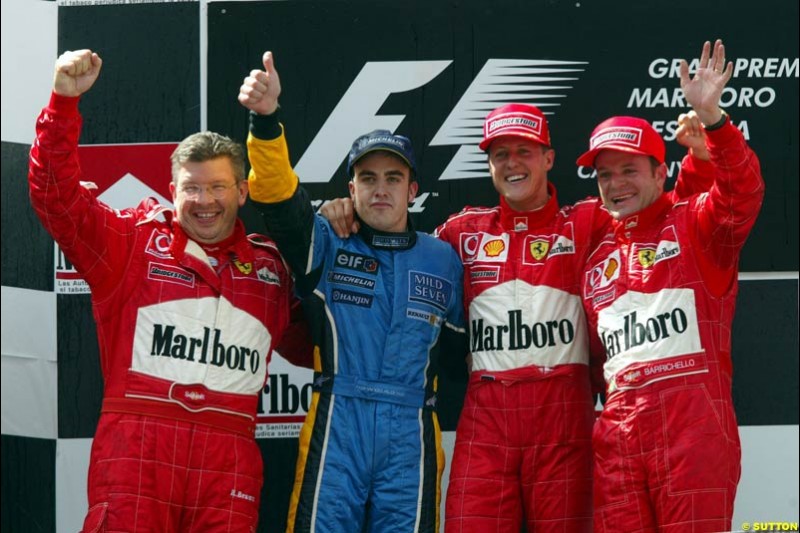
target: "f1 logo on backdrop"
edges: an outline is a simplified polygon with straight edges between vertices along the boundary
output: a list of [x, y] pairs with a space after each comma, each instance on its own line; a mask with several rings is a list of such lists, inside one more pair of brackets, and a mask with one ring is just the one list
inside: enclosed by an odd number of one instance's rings
[[[78, 151], [84, 182], [88, 182], [90, 189], [106, 204], [115, 209], [120, 209], [136, 206], [144, 197], [153, 196], [163, 205], [172, 206], [169, 193], [169, 184], [171, 180], [170, 156], [178, 143], [144, 143], [139, 144], [89, 145], [79, 146]], [[90, 288], [68, 261], [57, 244], [54, 244], [55, 262], [55, 292], [62, 294], [89, 294]]]
[[[505, 103], [520, 102], [536, 105], [547, 115], [552, 115], [575, 81], [587, 62], [541, 60], [489, 59], [460, 99], [431, 141], [430, 146], [460, 145], [458, 151], [438, 179], [443, 180], [479, 178], [488, 176], [484, 154], [477, 147], [482, 136], [482, 123], [489, 111]], [[396, 130], [406, 115], [377, 115], [378, 111], [391, 94], [414, 90], [427, 84], [447, 68], [453, 61], [432, 61], [370, 62], [366, 63], [308, 147], [294, 169], [304, 183], [326, 183], [330, 181], [347, 153], [353, 140], [363, 133], [376, 129]]]

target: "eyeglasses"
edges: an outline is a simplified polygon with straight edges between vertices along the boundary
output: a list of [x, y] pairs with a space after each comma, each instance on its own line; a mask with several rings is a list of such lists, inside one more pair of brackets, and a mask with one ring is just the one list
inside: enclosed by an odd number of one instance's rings
[[235, 187], [239, 184], [237, 183], [227, 185], [221, 184], [216, 184], [205, 187], [193, 184], [188, 184], [182, 185], [179, 189], [180, 194], [189, 200], [194, 201], [200, 197], [201, 192], [205, 191], [209, 195], [215, 199], [219, 200], [223, 199], [231, 188]]

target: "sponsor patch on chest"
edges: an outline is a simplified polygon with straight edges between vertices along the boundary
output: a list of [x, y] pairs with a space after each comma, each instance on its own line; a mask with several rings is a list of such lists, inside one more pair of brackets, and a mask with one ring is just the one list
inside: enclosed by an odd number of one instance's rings
[[373, 257], [339, 249], [335, 257], [335, 265], [338, 267], [374, 275], [378, 273], [379, 265], [378, 260]]
[[676, 231], [674, 226], [668, 226], [661, 231], [658, 243], [651, 244], [641, 243], [632, 243], [631, 266], [631, 271], [639, 271], [653, 268], [658, 263], [676, 258], [680, 256], [681, 250], [677, 237]]
[[596, 264], [589, 270], [585, 273], [584, 288], [583, 290], [585, 299], [594, 299], [599, 302], [605, 300], [596, 298], [607, 291], [613, 290], [613, 282], [620, 277], [621, 258], [619, 250], [615, 249], [613, 252]]
[[281, 281], [277, 264], [273, 259], [268, 258], [264, 258], [255, 265], [252, 263], [242, 263], [235, 259], [232, 262], [233, 265], [230, 270], [232, 277], [236, 279], [247, 279], [273, 285], [280, 285]]
[[172, 265], [163, 264], [155, 262], [149, 262], [148, 269], [148, 279], [158, 281], [178, 284], [190, 287], [195, 287], [195, 275], [179, 267]]
[[420, 271], [409, 270], [409, 300], [412, 301], [431, 305], [443, 311], [449, 307], [452, 290], [452, 284], [447, 280], [438, 276]]
[[348, 285], [370, 290], [374, 290], [376, 282], [374, 279], [367, 278], [347, 273], [335, 271], [329, 271], [327, 278], [328, 282], [332, 283]]
[[575, 254], [574, 230], [572, 222], [565, 224], [562, 233], [558, 233], [550, 235], [527, 235], [522, 251], [523, 264], [531, 265], [541, 265], [548, 259], [562, 255], [569, 254]]
[[441, 317], [431, 312], [415, 309], [409, 308], [406, 312], [406, 316], [412, 319], [421, 321], [426, 322], [432, 326], [440, 326], [442, 321]]
[[371, 307], [373, 302], [373, 295], [365, 294], [358, 292], [351, 291], [340, 289], [333, 289], [331, 292], [331, 298], [333, 302], [350, 305], [354, 305], [367, 308]]
[[168, 234], [160, 231], [156, 229], [154, 229], [149, 238], [145, 251], [148, 254], [162, 259], [171, 258], [170, 248], [172, 237]]
[[485, 283], [495, 283], [499, 280], [500, 266], [476, 266], [469, 268], [469, 279], [472, 284]]
[[508, 259], [509, 238], [508, 234], [496, 235], [483, 232], [477, 233], [460, 233], [460, 243], [459, 252], [463, 263], [468, 264], [475, 262], [504, 262]]

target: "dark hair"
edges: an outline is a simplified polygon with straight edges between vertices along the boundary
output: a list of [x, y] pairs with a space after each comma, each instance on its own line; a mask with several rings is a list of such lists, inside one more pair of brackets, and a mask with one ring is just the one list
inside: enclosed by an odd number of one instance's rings
[[214, 132], [205, 131], [193, 134], [187, 137], [182, 141], [171, 155], [172, 171], [172, 179], [176, 183], [179, 170], [187, 162], [203, 162], [222, 157], [229, 158], [237, 184], [245, 179], [245, 154], [241, 145], [228, 137]]

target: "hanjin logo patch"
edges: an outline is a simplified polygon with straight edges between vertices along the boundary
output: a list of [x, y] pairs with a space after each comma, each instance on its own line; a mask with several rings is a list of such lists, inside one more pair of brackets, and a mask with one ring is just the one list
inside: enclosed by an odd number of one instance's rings
[[369, 295], [356, 292], [338, 289], [334, 289], [331, 293], [332, 302], [369, 308], [372, 304], [373, 300], [373, 295]]

